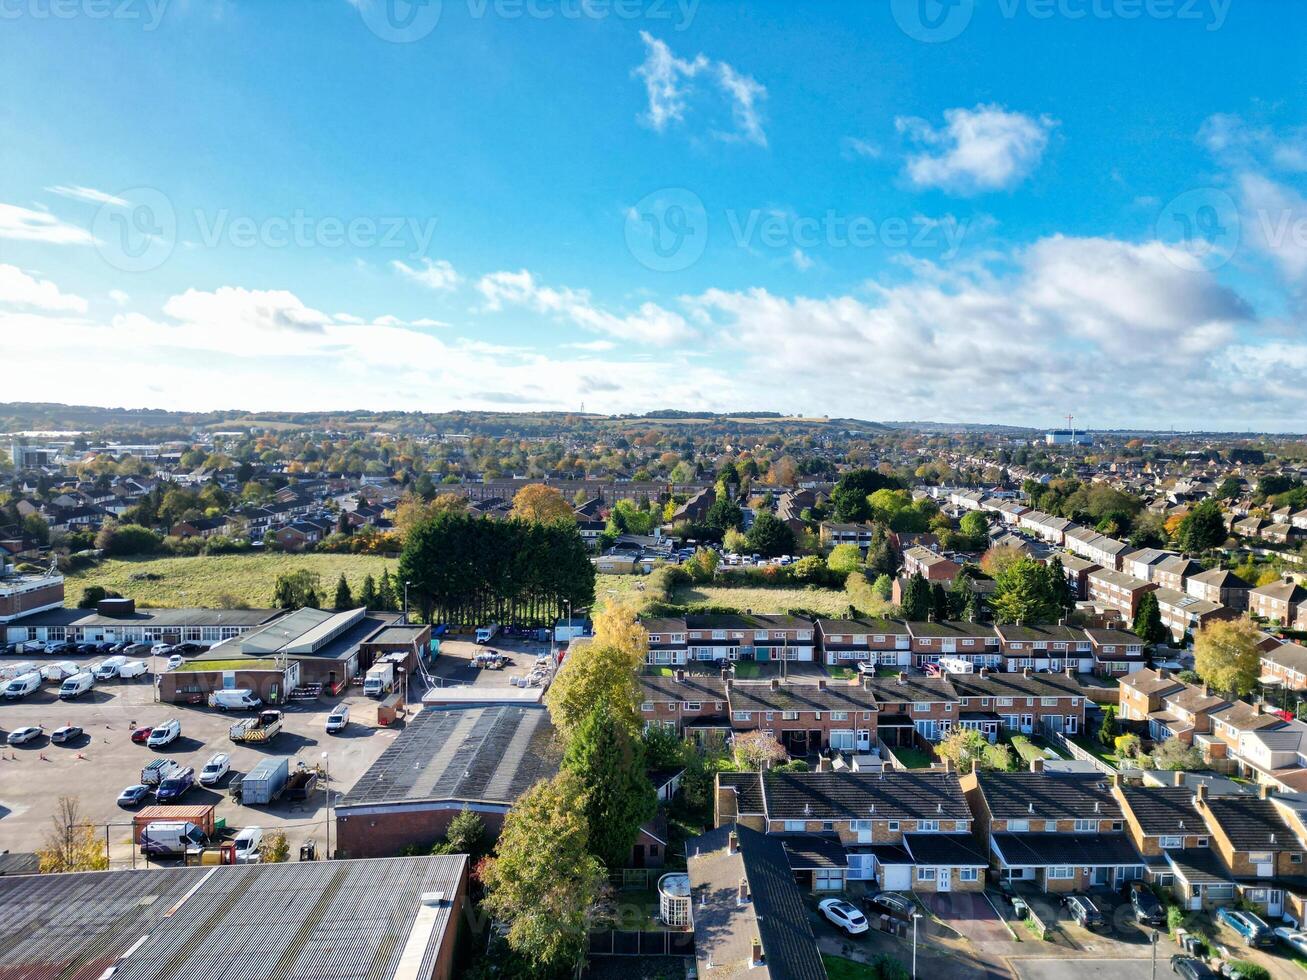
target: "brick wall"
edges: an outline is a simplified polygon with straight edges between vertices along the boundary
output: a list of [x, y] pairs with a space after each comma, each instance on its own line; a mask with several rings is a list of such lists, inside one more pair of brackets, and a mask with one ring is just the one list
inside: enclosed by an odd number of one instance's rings
[[[357, 814], [345, 809], [336, 810], [335, 845], [337, 856], [342, 858], [399, 857], [405, 848], [414, 846], [425, 851], [445, 834], [449, 824], [462, 808], [462, 802], [452, 802], [445, 804], [432, 804], [428, 807]], [[502, 826], [504, 814], [500, 812], [478, 812], [491, 839], [497, 837]]]

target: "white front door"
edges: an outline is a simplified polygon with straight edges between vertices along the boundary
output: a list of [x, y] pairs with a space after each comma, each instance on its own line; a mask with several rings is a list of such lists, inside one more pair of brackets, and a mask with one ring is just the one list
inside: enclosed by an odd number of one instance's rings
[[947, 867], [941, 867], [937, 869], [937, 875], [936, 879], [937, 885], [938, 892], [947, 892], [951, 890], [951, 869]]
[[869, 730], [859, 730], [857, 733], [857, 747], [859, 751], [868, 751], [871, 747], [871, 739]]

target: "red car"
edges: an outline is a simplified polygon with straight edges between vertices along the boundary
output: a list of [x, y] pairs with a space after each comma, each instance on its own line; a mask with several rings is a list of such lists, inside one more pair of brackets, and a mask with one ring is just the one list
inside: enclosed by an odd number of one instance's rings
[[131, 732], [131, 742], [144, 745], [147, 741], [153, 729], [151, 725], [135, 729]]

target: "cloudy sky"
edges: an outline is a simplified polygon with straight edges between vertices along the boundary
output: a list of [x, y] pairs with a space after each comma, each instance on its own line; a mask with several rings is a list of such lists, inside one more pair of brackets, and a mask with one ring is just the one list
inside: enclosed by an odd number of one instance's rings
[[1073, 412], [1079, 426], [1307, 430], [1307, 109], [1307, 7], [1215, 0], [882, 0], [875, 3], [672, 0], [64, 0], [6, 0], [0, 21], [0, 398], [191, 409], [767, 409], [790, 413], [1048, 425]]

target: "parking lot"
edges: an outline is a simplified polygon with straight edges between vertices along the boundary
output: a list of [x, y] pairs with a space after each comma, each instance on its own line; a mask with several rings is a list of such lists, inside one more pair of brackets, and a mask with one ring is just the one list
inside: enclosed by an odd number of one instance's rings
[[[487, 644], [477, 644], [470, 639], [454, 638], [442, 639], [438, 656], [431, 672], [437, 686], [470, 685], [494, 687], [510, 686], [513, 678], [524, 678], [528, 676], [539, 657], [550, 652], [550, 643], [507, 637], [502, 634]], [[476, 655], [494, 651], [504, 656], [505, 662], [503, 667], [492, 669], [475, 666]]]
[[[226, 790], [233, 775], [247, 772], [262, 758], [285, 756], [292, 770], [298, 761], [328, 767], [333, 800], [350, 788], [395, 737], [398, 731], [376, 728], [376, 703], [356, 689], [346, 697], [287, 707], [282, 733], [266, 748], [231, 743], [227, 729], [244, 715], [206, 708], [155, 703], [152, 679], [149, 674], [138, 679], [105, 681], [75, 701], [58, 701], [55, 683], [21, 700], [0, 703], [0, 741], [18, 726], [41, 725], [46, 734], [26, 744], [0, 750], [0, 839], [10, 851], [30, 851], [42, 846], [60, 795], [76, 796], [86, 822], [108, 830], [111, 859], [115, 867], [132, 865], [131, 811], [119, 808], [115, 801], [122, 788], [140, 781], [140, 770], [153, 759], [164, 755], [198, 771], [213, 752], [229, 753], [233, 770], [213, 789], [196, 785], [178, 802], [188, 805], [217, 804], [216, 816], [232, 828], [254, 825], [285, 832], [295, 855], [300, 843], [313, 839], [321, 853], [326, 843], [326, 794], [320, 790], [308, 801], [261, 807], [236, 806]], [[182, 736], [160, 751], [130, 742], [133, 727], [158, 724], [172, 717], [181, 722]], [[325, 720], [333, 706], [342, 701], [351, 705], [351, 725], [339, 735], [325, 734]], [[86, 732], [80, 740], [66, 745], [52, 745], [47, 734], [64, 725], [76, 725]], [[60, 657], [78, 662], [92, 662], [98, 658]]]

